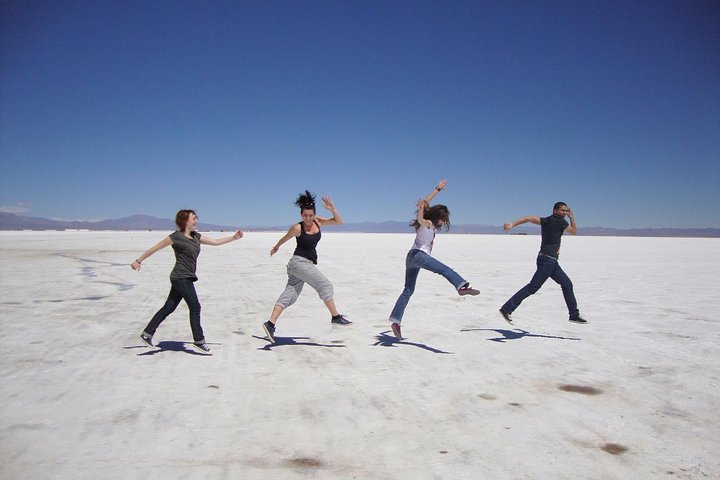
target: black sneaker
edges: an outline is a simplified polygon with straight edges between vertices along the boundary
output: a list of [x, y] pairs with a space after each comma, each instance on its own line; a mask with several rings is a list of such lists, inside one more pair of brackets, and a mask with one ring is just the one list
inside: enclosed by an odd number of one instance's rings
[[193, 343], [192, 345], [197, 351], [206, 355], [212, 355], [212, 353], [210, 349], [204, 341], [200, 343]]
[[332, 317], [331, 322], [331, 323], [341, 325], [348, 325], [353, 323], [350, 321], [341, 314]]
[[141, 332], [140, 337], [141, 341], [151, 348], [155, 348], [152, 342], [152, 335], [147, 334], [146, 332]]
[[468, 285], [466, 285], [457, 290], [458, 294], [462, 296], [469, 295], [475, 296], [480, 294], [480, 291], [473, 288]]
[[275, 343], [275, 337], [274, 335], [275, 331], [275, 327], [273, 323], [269, 321], [262, 323], [262, 326], [266, 334], [267, 338], [271, 343]]
[[397, 323], [393, 322], [391, 325], [393, 333], [397, 339], [402, 340], [403, 338], [401, 332], [401, 328], [399, 323]]
[[502, 316], [508, 324], [514, 325], [510, 314], [501, 309], [499, 311]]
[[585, 324], [589, 323], [585, 319], [581, 317], [576, 317], [578, 318], [573, 318], [569, 319], [569, 321], [574, 323], [581, 324]]

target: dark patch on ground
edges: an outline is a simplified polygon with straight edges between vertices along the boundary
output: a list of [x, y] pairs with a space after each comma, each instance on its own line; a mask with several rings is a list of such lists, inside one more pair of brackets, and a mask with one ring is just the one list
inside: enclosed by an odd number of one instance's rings
[[323, 467], [323, 463], [319, 460], [314, 458], [299, 457], [297, 458], [293, 458], [286, 461], [286, 463], [293, 467], [306, 468], [319, 468]]
[[594, 387], [577, 385], [573, 385], [565, 384], [567, 385], [562, 385], [558, 387], [560, 390], [568, 392], [576, 393], [580, 393], [586, 395], [598, 395], [604, 392], [601, 390]]
[[624, 453], [629, 449], [621, 444], [611, 443], [606, 443], [600, 448], [603, 450], [613, 455], [619, 455]]

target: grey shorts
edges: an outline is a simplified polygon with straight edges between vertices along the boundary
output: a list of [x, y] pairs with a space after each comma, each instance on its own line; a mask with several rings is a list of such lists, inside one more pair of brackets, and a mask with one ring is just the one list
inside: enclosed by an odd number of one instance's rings
[[333, 299], [334, 294], [333, 285], [322, 273], [312, 261], [299, 256], [293, 256], [287, 265], [288, 281], [285, 289], [276, 302], [276, 304], [284, 309], [295, 303], [306, 283], [316, 290], [320, 298], [325, 302]]

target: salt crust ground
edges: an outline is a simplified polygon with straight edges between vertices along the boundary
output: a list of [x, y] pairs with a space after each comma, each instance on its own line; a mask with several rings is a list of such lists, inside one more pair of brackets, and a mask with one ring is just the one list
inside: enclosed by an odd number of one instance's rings
[[482, 479], [720, 479], [720, 383], [718, 271], [720, 267], [720, 239], [613, 238], [565, 237], [561, 262], [573, 280], [582, 313], [592, 322], [584, 327], [568, 323], [559, 286], [550, 282], [516, 312], [514, 328], [502, 321], [496, 309], [532, 276], [539, 236], [439, 236], [434, 254], [483, 290], [479, 297], [460, 299], [442, 278], [423, 271], [404, 321], [405, 342], [390, 338], [387, 317], [403, 283], [403, 261], [413, 235], [330, 233], [328, 228], [320, 245], [320, 267], [335, 284], [337, 305], [355, 324], [350, 327], [331, 326], [327, 312], [311, 288], [280, 318], [277, 346], [264, 341], [260, 328], [286, 281], [285, 265], [292, 251], [289, 244], [274, 258], [267, 255], [279, 233], [252, 233], [228, 246], [202, 249], [197, 287], [203, 307], [203, 324], [215, 356], [205, 357], [189, 351], [190, 332], [184, 305], [163, 324], [155, 337], [160, 349], [142, 347], [136, 336], [167, 295], [173, 253], [168, 248], [146, 261], [141, 272], [132, 272], [128, 263], [167, 232], [0, 232], [0, 318], [4, 348], [1, 359], [0, 470], [1, 479]]

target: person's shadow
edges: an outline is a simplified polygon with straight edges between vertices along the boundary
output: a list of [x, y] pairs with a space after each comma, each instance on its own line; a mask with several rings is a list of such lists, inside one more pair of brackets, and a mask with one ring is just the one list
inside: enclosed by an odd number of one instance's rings
[[[208, 354], [204, 354], [194, 350], [189, 346], [192, 342], [166, 341], [162, 341], [155, 344], [155, 349], [151, 349], [143, 353], [139, 353], [138, 356], [150, 356], [170, 351], [173, 352], [180, 352], [193, 355], [202, 356], [211, 356]], [[141, 346], [123, 347], [126, 349], [131, 349], [140, 348], [149, 349], [149, 347], [143, 345]], [[217, 343], [208, 343], [208, 345], [221, 345]]]
[[443, 354], [453, 354], [452, 352], [448, 352], [437, 349], [421, 343], [410, 342], [405, 339], [398, 339], [388, 330], [381, 333], [375, 337], [378, 340], [372, 346], [395, 347], [402, 345], [407, 345], [417, 347], [434, 353]]
[[568, 340], [582, 340], [579, 338], [533, 334], [525, 330], [519, 329], [510, 330], [504, 329], [494, 329], [472, 328], [470, 329], [462, 329], [461, 332], [486, 331], [492, 331], [502, 336], [500, 337], [487, 339], [487, 340], [502, 343], [511, 340], [515, 340], [528, 337], [553, 339]]
[[268, 344], [263, 347], [257, 349], [259, 350], [268, 351], [272, 351], [273, 348], [287, 346], [307, 346], [314, 347], [337, 348], [345, 348], [346, 345], [339, 343], [326, 344], [309, 341], [309, 337], [275, 337], [275, 342], [272, 343], [265, 337], [253, 335], [254, 338], [268, 342]]

